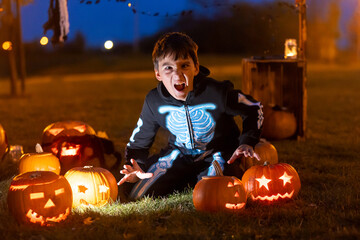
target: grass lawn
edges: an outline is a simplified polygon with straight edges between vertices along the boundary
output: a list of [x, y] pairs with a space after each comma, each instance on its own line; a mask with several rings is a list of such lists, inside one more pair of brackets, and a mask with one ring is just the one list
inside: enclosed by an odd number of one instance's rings
[[[306, 141], [286, 140], [272, 142], [279, 154], [279, 161], [289, 163], [297, 169], [302, 185], [299, 195], [295, 200], [283, 205], [269, 206], [259, 206], [249, 203], [241, 214], [218, 213], [212, 214], [196, 212], [193, 205], [191, 188], [186, 192], [159, 199], [148, 198], [135, 202], [123, 204], [121, 199], [114, 204], [100, 209], [75, 209], [66, 221], [53, 227], [44, 227], [19, 225], [8, 211], [6, 200], [7, 193], [11, 179], [17, 172], [17, 165], [7, 160], [0, 163], [0, 239], [206, 239], [360, 239], [360, 159], [358, 153], [360, 149], [360, 103], [358, 95], [360, 88], [360, 67], [336, 66], [309, 64], [308, 71], [308, 128]], [[0, 80], [0, 122], [7, 132], [9, 144], [23, 146], [25, 152], [35, 152], [35, 143], [40, 142], [42, 130], [52, 122], [66, 120], [79, 120], [90, 124], [95, 130], [105, 131], [122, 154], [138, 118], [146, 92], [157, 84], [152, 72], [144, 70], [133, 72], [113, 72], [86, 74], [57, 74], [51, 71], [46, 75], [29, 77], [26, 87], [26, 95], [18, 97], [9, 97], [9, 86], [7, 80]], [[214, 65], [214, 58], [202, 59], [214, 73], [216, 79], [229, 79], [241, 88], [241, 59], [221, 60], [224, 64]], [[151, 151], [158, 151], [166, 141], [166, 134], [161, 131]], [[120, 175], [114, 173], [118, 181]]]

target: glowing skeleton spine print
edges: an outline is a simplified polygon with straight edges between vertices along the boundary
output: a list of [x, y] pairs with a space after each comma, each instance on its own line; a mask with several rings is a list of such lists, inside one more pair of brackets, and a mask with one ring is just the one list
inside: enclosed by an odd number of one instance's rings
[[215, 122], [211, 114], [206, 110], [211, 110], [216, 109], [216, 105], [210, 103], [208, 104], [204, 104], [193, 106], [183, 106], [179, 107], [171, 106], [163, 106], [159, 107], [159, 113], [162, 114], [169, 113], [166, 117], [166, 126], [172, 134], [176, 136], [176, 140], [175, 144], [180, 147], [184, 147], [188, 149], [195, 149], [205, 150], [206, 144], [210, 142], [214, 136], [215, 126]]

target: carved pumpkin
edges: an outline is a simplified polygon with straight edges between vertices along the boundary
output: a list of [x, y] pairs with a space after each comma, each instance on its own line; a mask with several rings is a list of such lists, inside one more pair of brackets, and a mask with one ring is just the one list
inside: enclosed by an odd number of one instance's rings
[[282, 202], [295, 198], [299, 191], [301, 187], [300, 179], [297, 172], [291, 165], [284, 163], [273, 164], [269, 165], [265, 163], [263, 166], [254, 166], [247, 170], [244, 174], [242, 178], [242, 182], [244, 183], [249, 199], [255, 202], [262, 204], [268, 204]]
[[61, 167], [61, 174], [63, 174], [70, 169], [74, 167], [81, 167], [86, 165], [101, 166], [103, 165], [104, 159], [103, 150], [101, 144], [98, 144], [95, 131], [92, 127], [85, 123], [80, 121], [65, 121], [61, 122], [57, 122], [50, 125], [45, 128], [42, 135], [42, 147], [45, 152], [51, 152], [60, 159]]
[[278, 154], [276, 148], [269, 142], [262, 138], [259, 143], [256, 144], [254, 150], [256, 154], [260, 157], [260, 161], [255, 158], [248, 157], [242, 156], [240, 160], [241, 160], [241, 165], [240, 165], [243, 171], [245, 171], [251, 167], [257, 165], [262, 165], [266, 162], [270, 164], [273, 164], [278, 163]]
[[264, 138], [272, 140], [279, 140], [289, 138], [293, 136], [296, 132], [297, 128], [297, 124], [296, 119], [294, 113], [289, 111], [284, 108], [277, 106], [272, 107], [267, 105], [263, 109], [264, 117], [262, 135]]
[[8, 147], [8, 144], [7, 137], [6, 133], [1, 124], [0, 125], [0, 159], [1, 161], [7, 151]]
[[114, 176], [108, 170], [98, 167], [86, 166], [84, 167], [78, 167], [70, 169], [64, 176], [70, 184], [73, 192], [73, 207], [83, 206], [87, 206], [100, 207], [117, 200], [118, 190], [117, 182]]
[[61, 169], [59, 159], [51, 153], [47, 153], [43, 152], [45, 153], [29, 153], [25, 154], [20, 158], [19, 169], [19, 174], [32, 171], [51, 171], [59, 175]]
[[19, 223], [29, 223], [38, 224], [42, 226], [48, 226], [66, 219], [71, 212], [72, 198], [72, 191], [70, 185], [64, 177], [49, 171], [36, 171], [32, 172], [26, 172], [15, 177], [12, 181], [8, 192], [7, 201], [9, 209], [12, 214]]
[[199, 211], [213, 212], [220, 211], [236, 212], [241, 210], [245, 207], [246, 203], [246, 193], [244, 187], [242, 183], [238, 178], [231, 176], [223, 176], [221, 169], [216, 160], [213, 163], [213, 164], [217, 174], [216, 176], [204, 176], [195, 186], [193, 193], [193, 201], [195, 209]]

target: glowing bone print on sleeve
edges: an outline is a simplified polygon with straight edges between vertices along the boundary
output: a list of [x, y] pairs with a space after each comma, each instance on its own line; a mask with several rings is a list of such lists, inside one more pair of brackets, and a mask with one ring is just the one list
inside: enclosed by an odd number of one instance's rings
[[143, 122], [141, 118], [140, 117], [137, 123], [137, 127], [134, 129], [132, 134], [130, 138], [130, 141], [127, 145], [129, 146], [130, 144], [130, 142], [132, 142], [136, 141], [134, 140], [134, 136], [140, 131], [140, 128], [143, 124]]
[[[205, 150], [206, 144], [210, 142], [214, 135], [215, 127], [215, 122], [211, 115], [207, 110], [217, 109], [214, 104], [209, 103], [193, 106], [188, 106], [189, 111], [188, 112], [190, 118], [191, 124], [192, 129], [190, 129], [192, 132], [194, 137], [195, 147], [202, 150]], [[159, 113], [163, 114], [168, 113], [166, 117], [166, 125], [169, 130], [172, 134], [176, 136], [176, 145], [182, 147], [189, 149], [191, 149], [191, 142], [189, 130], [187, 119], [185, 106], [180, 107], [170, 106], [160, 106], [159, 109]]]
[[140, 198], [155, 181], [161, 176], [166, 173], [167, 169], [171, 168], [174, 160], [177, 158], [180, 153], [180, 151], [176, 149], [177, 150], [173, 150], [170, 154], [163, 157], [159, 158], [157, 162], [151, 166], [147, 172], [148, 173], [153, 173], [153, 177], [146, 179], [140, 180], [134, 187], [130, 194], [131, 199], [136, 199]]
[[240, 93], [238, 93], [238, 103], [242, 103], [249, 106], [253, 106], [255, 105], [259, 107], [258, 114], [258, 118], [257, 125], [258, 129], [260, 129], [263, 123], [264, 118], [263, 115], [263, 110], [262, 112], [263, 107], [261, 103], [259, 102], [253, 102], [246, 98], [246, 96]]

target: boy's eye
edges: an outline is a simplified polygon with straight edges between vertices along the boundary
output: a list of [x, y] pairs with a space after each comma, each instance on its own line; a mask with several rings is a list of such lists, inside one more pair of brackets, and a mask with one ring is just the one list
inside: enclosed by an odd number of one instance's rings
[[173, 68], [170, 66], [165, 66], [165, 68], [163, 69], [167, 70], [171, 70]]

